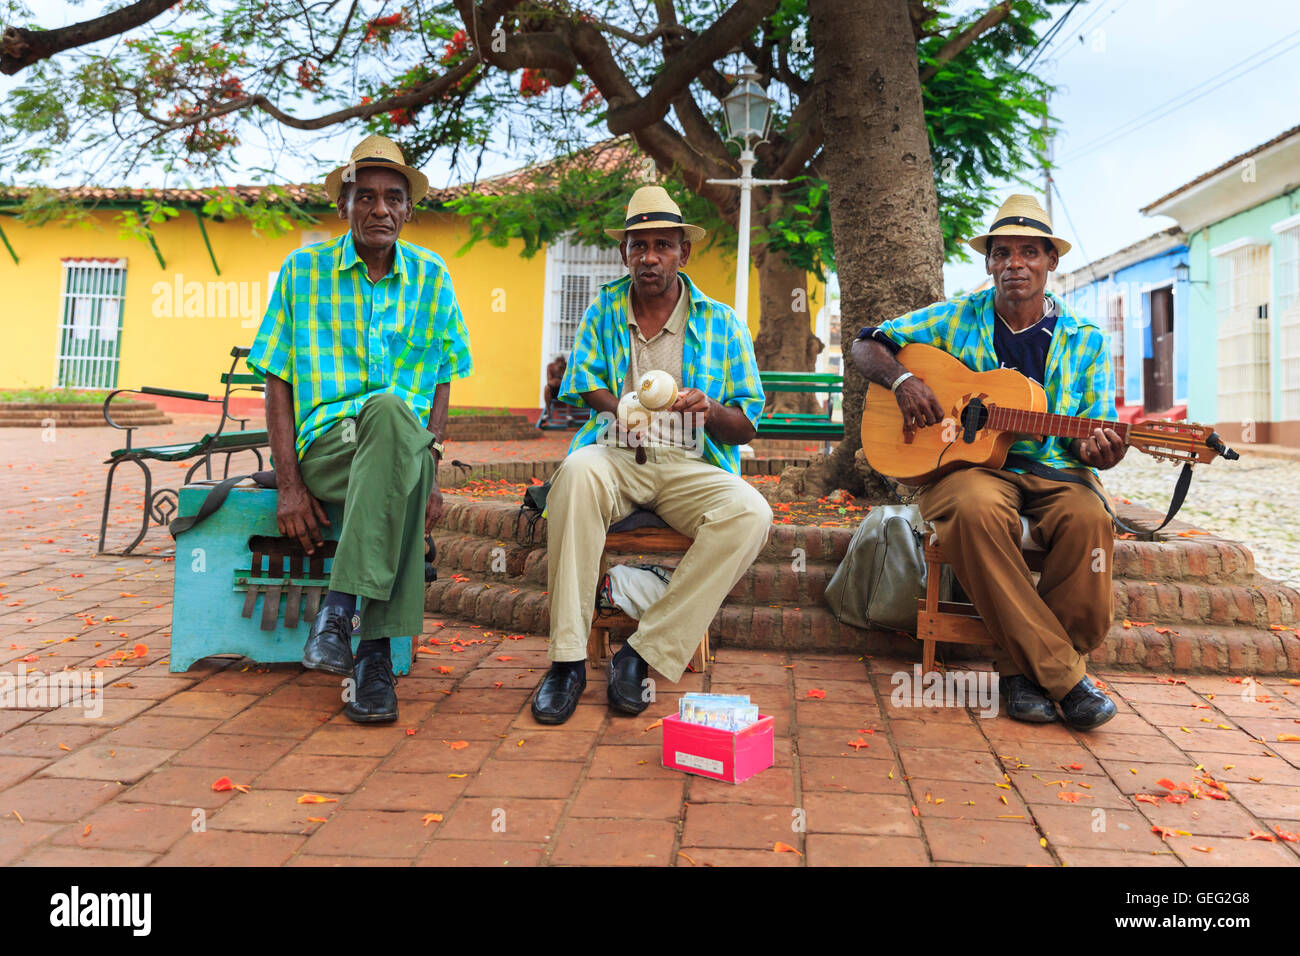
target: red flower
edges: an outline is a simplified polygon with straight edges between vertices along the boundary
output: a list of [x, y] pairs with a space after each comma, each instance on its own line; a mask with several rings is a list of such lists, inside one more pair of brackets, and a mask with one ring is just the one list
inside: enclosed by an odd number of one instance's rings
[[540, 95], [550, 88], [550, 81], [540, 75], [540, 71], [531, 68], [523, 69], [520, 86], [520, 93], [524, 98]]

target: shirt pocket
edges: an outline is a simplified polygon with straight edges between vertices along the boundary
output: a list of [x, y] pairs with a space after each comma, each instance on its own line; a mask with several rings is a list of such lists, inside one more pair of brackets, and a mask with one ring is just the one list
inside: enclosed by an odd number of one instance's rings
[[712, 375], [702, 372], [696, 376], [694, 383], [686, 386], [696, 388], [703, 392], [710, 398], [722, 404], [726, 391], [726, 380], [724, 376]]

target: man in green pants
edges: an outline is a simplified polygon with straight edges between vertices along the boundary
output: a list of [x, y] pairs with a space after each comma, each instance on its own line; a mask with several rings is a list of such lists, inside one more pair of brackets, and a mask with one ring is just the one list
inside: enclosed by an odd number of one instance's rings
[[[446, 267], [438, 255], [398, 238], [428, 188], [426, 177], [406, 164], [398, 147], [382, 136], [369, 136], [353, 151], [350, 163], [329, 173], [324, 186], [350, 230], [340, 238], [295, 250], [282, 267], [247, 364], [266, 373], [266, 417], [278, 488], [277, 523], [282, 534], [298, 539], [309, 555], [324, 542], [320, 526], [329, 524], [321, 501], [343, 504], [343, 516], [327, 594], [309, 632], [302, 661], [305, 667], [345, 676], [346, 715], [358, 722], [395, 722], [398, 709], [388, 638], [421, 633], [424, 601], [424, 539], [443, 511], [435, 474], [448, 414], [450, 381], [471, 373], [468, 335]], [[360, 596], [367, 600], [359, 620], [361, 641], [354, 659], [351, 642]]]

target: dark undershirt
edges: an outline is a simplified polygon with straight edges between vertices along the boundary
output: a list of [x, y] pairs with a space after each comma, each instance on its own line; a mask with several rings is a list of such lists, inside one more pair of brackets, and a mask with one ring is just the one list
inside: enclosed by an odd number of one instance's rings
[[1034, 325], [1020, 332], [1013, 332], [1002, 318], [995, 313], [994, 346], [1001, 367], [1014, 369], [1043, 386], [1046, 378], [1046, 360], [1057, 319], [1055, 304], [1049, 298], [1049, 313]]
[[[1015, 369], [1043, 386], [1046, 376], [1046, 360], [1057, 319], [1057, 306], [1049, 297], [1046, 301], [1049, 312], [1040, 322], [1019, 333], [1013, 332], [995, 312], [994, 325], [994, 339], [995, 351], [1000, 367]], [[870, 339], [885, 345], [894, 355], [902, 348], [879, 328], [869, 326], [861, 329], [857, 335], [859, 339]]]

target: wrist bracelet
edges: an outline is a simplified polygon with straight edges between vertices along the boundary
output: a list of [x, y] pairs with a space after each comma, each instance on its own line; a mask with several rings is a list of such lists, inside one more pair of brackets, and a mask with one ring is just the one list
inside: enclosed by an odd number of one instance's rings
[[890, 386], [891, 392], [896, 392], [897, 388], [907, 379], [915, 377], [910, 371], [906, 371], [896, 379], [893, 382]]

